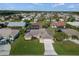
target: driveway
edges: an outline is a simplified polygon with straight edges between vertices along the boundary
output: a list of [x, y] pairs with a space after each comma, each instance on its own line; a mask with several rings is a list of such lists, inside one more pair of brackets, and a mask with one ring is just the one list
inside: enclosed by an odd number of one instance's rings
[[50, 40], [48, 39], [44, 39], [44, 46], [45, 50], [44, 55], [57, 55], [57, 54], [54, 49], [51, 38]]
[[47, 31], [45, 30], [47, 29], [42, 29], [41, 32], [41, 39], [43, 40], [45, 52], [44, 51], [44, 55], [57, 55], [57, 54], [54, 49], [53, 44], [54, 43], [53, 38], [51, 35], [49, 35]]
[[0, 45], [0, 55], [9, 55], [10, 54], [11, 46], [10, 44], [6, 44], [4, 45]]

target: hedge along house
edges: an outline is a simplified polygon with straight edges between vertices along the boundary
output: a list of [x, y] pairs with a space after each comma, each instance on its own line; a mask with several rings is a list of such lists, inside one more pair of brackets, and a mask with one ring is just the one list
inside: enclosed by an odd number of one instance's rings
[[1, 30], [0, 28], [0, 36], [6, 40], [9, 39], [7, 40], [13, 41], [17, 38], [19, 34], [19, 30], [15, 29], [6, 28], [2, 28]]

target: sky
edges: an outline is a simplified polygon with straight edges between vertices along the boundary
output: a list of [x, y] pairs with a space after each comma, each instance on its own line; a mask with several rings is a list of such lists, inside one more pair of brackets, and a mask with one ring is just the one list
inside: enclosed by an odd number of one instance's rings
[[0, 3], [0, 10], [25, 10], [28, 11], [26, 10], [30, 11], [34, 11], [32, 10], [37, 11], [79, 11], [79, 3]]

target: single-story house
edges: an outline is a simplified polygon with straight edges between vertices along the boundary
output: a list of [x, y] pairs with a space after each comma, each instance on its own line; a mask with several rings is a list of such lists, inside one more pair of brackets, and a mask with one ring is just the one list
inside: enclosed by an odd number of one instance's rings
[[31, 17], [26, 17], [21, 19], [24, 21], [25, 20], [31, 20], [33, 18]]
[[4, 27], [8, 25], [8, 22], [0, 22], [0, 27]]
[[48, 39], [47, 40], [51, 39], [52, 40], [53, 39], [52, 36], [49, 35], [45, 29], [35, 29], [33, 30], [29, 30], [31, 31], [27, 33], [26, 32], [24, 37], [26, 41], [27, 40], [31, 40], [32, 37], [34, 37], [38, 38], [41, 43], [42, 43], [44, 39]]
[[30, 33], [26, 33], [24, 37], [26, 41], [27, 40], [31, 40], [32, 36]]
[[37, 23], [32, 23], [31, 25], [31, 29], [39, 29], [41, 26]]
[[26, 26], [26, 22], [8, 22], [8, 25], [6, 26], [13, 27], [22, 27]]
[[0, 31], [0, 37], [4, 37], [2, 38], [7, 39], [13, 40], [17, 38], [19, 34], [19, 30], [15, 29], [5, 28], [1, 28]]
[[76, 36], [79, 38], [79, 32], [77, 30], [71, 29], [62, 29], [62, 32], [66, 33], [69, 37]]
[[57, 22], [53, 22], [49, 25], [53, 28], [65, 28], [65, 22], [63, 21], [59, 21]]
[[79, 27], [79, 22], [67, 22], [67, 24], [77, 27]]
[[30, 30], [30, 32], [26, 33], [24, 37], [25, 37], [26, 40], [29, 40], [33, 37], [38, 37], [39, 35], [39, 30], [37, 29], [33, 29], [35, 30]]
[[74, 14], [74, 15], [71, 16], [75, 17], [75, 21], [79, 22], [79, 15]]

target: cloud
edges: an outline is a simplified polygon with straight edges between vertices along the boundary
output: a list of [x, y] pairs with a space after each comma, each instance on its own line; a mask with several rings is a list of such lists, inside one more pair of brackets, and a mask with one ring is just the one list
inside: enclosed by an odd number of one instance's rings
[[37, 6], [43, 6], [45, 4], [41, 3], [32, 3], [32, 5]]
[[56, 7], [65, 5], [65, 3], [55, 3], [51, 5], [54, 7]]
[[61, 6], [59, 5], [64, 5], [66, 3], [59, 3], [56, 5]]

